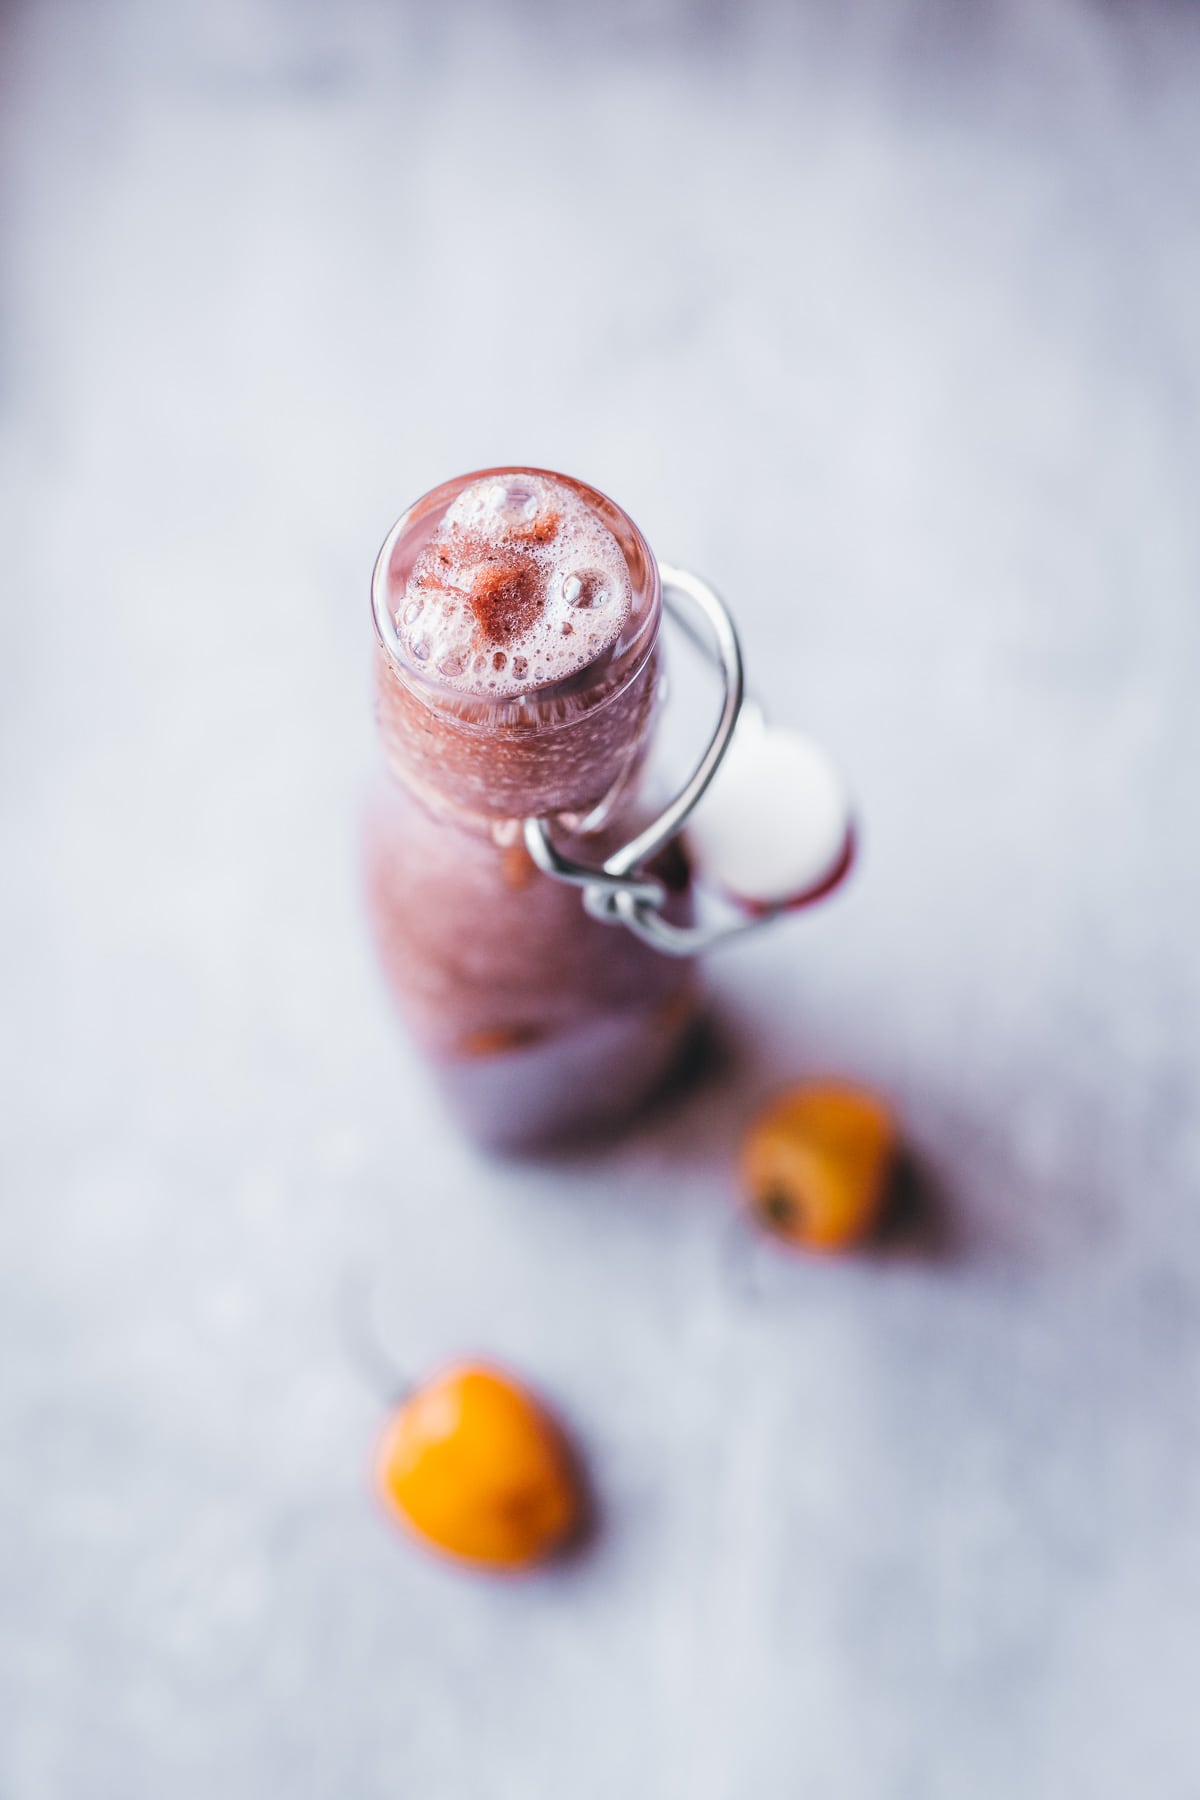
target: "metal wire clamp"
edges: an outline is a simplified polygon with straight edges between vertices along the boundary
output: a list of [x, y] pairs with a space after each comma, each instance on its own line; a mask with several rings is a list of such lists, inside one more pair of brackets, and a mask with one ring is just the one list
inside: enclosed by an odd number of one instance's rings
[[652, 823], [598, 866], [570, 859], [553, 844], [548, 817], [527, 818], [523, 827], [525, 846], [539, 869], [552, 878], [582, 888], [584, 908], [597, 920], [624, 926], [665, 955], [690, 956], [761, 925], [765, 917], [681, 927], [662, 916], [668, 893], [664, 885], [643, 868], [677, 835], [707, 791], [729, 747], [745, 699], [741, 648], [731, 615], [714, 589], [695, 574], [659, 563], [664, 605], [675, 621], [718, 667], [724, 683], [721, 711], [709, 742], [686, 784]]

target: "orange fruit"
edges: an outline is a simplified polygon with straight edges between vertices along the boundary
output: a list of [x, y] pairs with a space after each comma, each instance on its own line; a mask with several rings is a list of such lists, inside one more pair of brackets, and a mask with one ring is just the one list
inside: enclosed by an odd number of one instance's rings
[[772, 1234], [807, 1250], [836, 1251], [863, 1241], [880, 1222], [894, 1173], [898, 1144], [896, 1121], [890, 1108], [877, 1094], [838, 1080], [800, 1084], [777, 1098], [751, 1125], [743, 1141], [740, 1160], [740, 1180], [753, 1217]]
[[486, 1568], [512, 1571], [546, 1559], [578, 1531], [584, 1507], [572, 1455], [557, 1422], [525, 1387], [498, 1369], [477, 1362], [451, 1366], [418, 1388], [398, 1409], [385, 1428], [378, 1456], [378, 1482], [386, 1504], [419, 1539], [452, 1557]]

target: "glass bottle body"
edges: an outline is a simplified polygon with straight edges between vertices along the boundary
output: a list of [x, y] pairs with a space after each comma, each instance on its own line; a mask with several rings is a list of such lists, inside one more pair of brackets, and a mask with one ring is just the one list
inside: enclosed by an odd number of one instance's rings
[[[552, 816], [563, 848], [593, 864], [633, 834], [646, 815], [638, 795], [659, 691], [657, 569], [635, 527], [605, 496], [571, 482], [617, 536], [630, 569], [632, 596], [624, 629], [604, 655], [563, 680], [499, 698], [442, 686], [381, 647], [376, 658], [377, 714], [390, 772], [369, 809], [366, 848], [371, 919], [386, 977], [410, 1030], [431, 1061], [452, 1109], [472, 1135], [493, 1143], [526, 1144], [597, 1132], [631, 1114], [669, 1075], [695, 1018], [695, 965], [662, 956], [622, 928], [589, 917], [578, 891], [541, 873], [526, 851], [520, 828], [524, 816]], [[375, 575], [385, 604], [400, 618], [416, 558], [456, 496], [473, 483], [517, 481], [530, 472], [503, 470], [448, 483], [404, 516], [384, 547]], [[658, 871], [671, 887], [670, 913], [682, 920], [690, 911], [689, 877], [681, 856], [672, 853]]]

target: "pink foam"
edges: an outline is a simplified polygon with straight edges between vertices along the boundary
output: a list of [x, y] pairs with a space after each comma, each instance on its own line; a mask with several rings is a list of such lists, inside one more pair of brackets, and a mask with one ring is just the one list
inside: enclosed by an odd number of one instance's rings
[[632, 587], [625, 557], [609, 528], [571, 487], [542, 475], [520, 473], [484, 479], [464, 489], [449, 507], [436, 534], [417, 557], [395, 620], [411, 661], [441, 683], [465, 692], [509, 697], [563, 680], [594, 662], [619, 640], [632, 606]]

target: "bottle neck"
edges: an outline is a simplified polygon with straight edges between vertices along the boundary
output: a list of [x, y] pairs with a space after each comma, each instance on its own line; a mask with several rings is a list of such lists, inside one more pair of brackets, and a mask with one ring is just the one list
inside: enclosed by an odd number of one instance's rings
[[633, 796], [650, 747], [659, 688], [658, 647], [653, 644], [645, 660], [622, 685], [589, 695], [585, 706], [562, 697], [548, 705], [534, 693], [525, 707], [506, 709], [506, 716], [473, 716], [462, 708], [442, 709], [405, 682], [382, 650], [376, 656], [376, 703], [378, 724], [388, 768], [429, 810], [504, 839], [511, 837], [513, 824], [528, 817], [554, 816], [570, 832], [600, 830]]
[[526, 817], [556, 817], [570, 830], [597, 830], [632, 790], [648, 751], [658, 684], [658, 638], [662, 605], [659, 570], [641, 533], [625, 513], [598, 490], [547, 470], [495, 469], [462, 476], [433, 490], [400, 518], [382, 547], [371, 584], [377, 638], [376, 691], [380, 731], [390, 769], [432, 809], [497, 832]]

